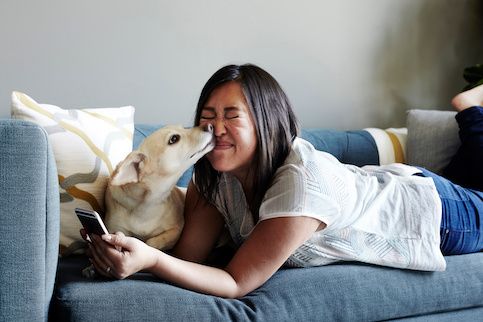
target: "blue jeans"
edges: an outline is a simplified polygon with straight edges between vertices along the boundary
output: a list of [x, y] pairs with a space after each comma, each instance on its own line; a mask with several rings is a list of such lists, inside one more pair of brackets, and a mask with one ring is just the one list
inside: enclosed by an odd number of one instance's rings
[[474, 106], [458, 113], [455, 117], [459, 127], [459, 134], [461, 145], [459, 149], [447, 167], [443, 171], [443, 176], [447, 178], [453, 182], [465, 187], [483, 191], [483, 107], [479, 106]]
[[440, 230], [441, 238], [441, 250], [444, 255], [449, 255], [462, 254], [476, 252], [483, 250], [483, 192], [459, 186], [446, 179], [423, 168], [418, 168], [423, 172], [423, 176], [432, 178], [435, 184], [442, 203], [442, 218]]
[[442, 218], [440, 231], [441, 235], [441, 249], [444, 255], [460, 254], [476, 252], [483, 250], [483, 119], [483, 106], [474, 106], [456, 114], [455, 118], [459, 126], [459, 135], [461, 142], [461, 146], [449, 164], [443, 171], [444, 178], [422, 168], [423, 176], [433, 178], [442, 203]]

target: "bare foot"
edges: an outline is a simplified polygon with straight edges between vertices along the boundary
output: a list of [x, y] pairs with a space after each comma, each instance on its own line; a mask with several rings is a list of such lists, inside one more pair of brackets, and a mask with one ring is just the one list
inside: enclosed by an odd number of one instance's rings
[[473, 106], [483, 106], [483, 84], [478, 86], [457, 95], [452, 99], [451, 103], [455, 109], [459, 112]]

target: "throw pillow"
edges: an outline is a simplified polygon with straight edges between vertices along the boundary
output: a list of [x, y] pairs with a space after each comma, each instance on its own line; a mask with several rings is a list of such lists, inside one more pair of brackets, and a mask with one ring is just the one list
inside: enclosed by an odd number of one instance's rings
[[455, 118], [456, 112], [449, 111], [429, 110], [423, 110], [413, 109], [408, 112], [407, 119], [408, 136], [407, 141], [407, 160], [409, 164], [423, 167], [437, 174], [442, 174], [442, 170], [448, 165], [452, 157], [457, 151], [460, 145], [458, 133], [458, 126]]
[[376, 145], [379, 156], [379, 165], [384, 165], [394, 163], [406, 163], [406, 150], [407, 132], [407, 128], [390, 128], [386, 129], [374, 128], [365, 128], [365, 130], [370, 133], [374, 140]]
[[40, 104], [26, 94], [18, 92], [12, 92], [12, 99], [11, 114], [13, 118], [31, 121], [40, 125], [47, 131], [49, 140], [56, 160], [60, 192], [60, 208], [61, 215], [60, 248], [61, 254], [70, 253], [81, 238], [79, 232], [81, 226], [74, 212], [75, 207], [97, 210], [102, 216], [104, 209], [104, 194], [108, 178], [118, 164], [132, 149], [134, 125], [134, 107], [130, 106], [109, 108], [64, 109], [54, 105]]

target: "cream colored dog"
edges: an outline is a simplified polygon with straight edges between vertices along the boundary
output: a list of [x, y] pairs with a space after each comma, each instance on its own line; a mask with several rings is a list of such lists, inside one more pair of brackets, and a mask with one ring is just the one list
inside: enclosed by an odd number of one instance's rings
[[120, 231], [129, 236], [133, 236], [145, 241], [148, 245], [163, 250], [171, 248], [178, 240], [184, 224], [183, 212], [186, 189], [177, 187], [176, 183], [184, 172], [204, 155], [213, 149], [214, 143], [213, 129], [211, 125], [204, 128], [198, 127], [187, 129], [177, 126], [166, 126], [146, 137], [137, 150], [130, 153], [116, 168], [109, 181], [105, 195], [106, 209], [105, 222], [110, 233]]

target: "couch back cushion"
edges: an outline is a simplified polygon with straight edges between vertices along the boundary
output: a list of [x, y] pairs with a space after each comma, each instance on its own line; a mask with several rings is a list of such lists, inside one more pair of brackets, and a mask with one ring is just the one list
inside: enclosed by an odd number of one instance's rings
[[[343, 163], [352, 164], [359, 166], [370, 164], [375, 165], [379, 164], [379, 153], [373, 137], [369, 132], [364, 130], [348, 131], [336, 130], [314, 129], [302, 129], [301, 137], [313, 144], [316, 149], [330, 153]], [[142, 140], [156, 130], [163, 126], [162, 124], [135, 124], [135, 128], [133, 142], [133, 150], [137, 149]], [[192, 168], [189, 168], [178, 181], [178, 186], [187, 187], [192, 175]]]
[[407, 127], [408, 131], [407, 144], [407, 163], [413, 165], [423, 167], [438, 174], [442, 174], [442, 170], [448, 165], [452, 157], [456, 152], [460, 145], [457, 123], [455, 119], [456, 112], [451, 111], [429, 110], [425, 110], [413, 109], [408, 112], [407, 119]]
[[350, 131], [318, 129], [302, 129], [301, 137], [313, 144], [316, 149], [322, 151], [327, 152], [335, 156], [340, 162], [359, 166], [368, 165], [375, 165], [379, 164], [379, 153], [373, 137], [367, 130], [356, 130]]

